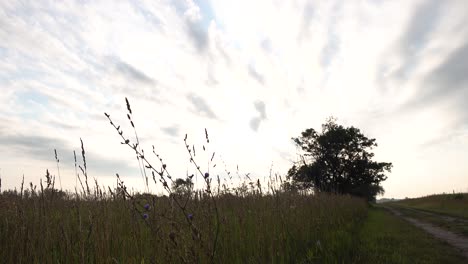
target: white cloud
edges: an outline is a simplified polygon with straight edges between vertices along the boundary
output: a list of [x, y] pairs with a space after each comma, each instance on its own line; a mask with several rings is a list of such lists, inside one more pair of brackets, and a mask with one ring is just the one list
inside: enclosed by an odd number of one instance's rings
[[[62, 142], [64, 147], [79, 149], [79, 137], [83, 138], [91, 156], [103, 162], [93, 170], [105, 183], [118, 170], [133, 167], [135, 171], [125, 176], [136, 186], [141, 186], [133, 153], [119, 144], [119, 139], [102, 114], [107, 111], [123, 128], [126, 135], [133, 135], [125, 115], [124, 97], [129, 97], [138, 131], [148, 150], [153, 143], [176, 175], [183, 177], [189, 167], [182, 139], [186, 132], [200, 149], [204, 138], [203, 129], [207, 127], [213, 139], [210, 145], [234, 171], [235, 164], [261, 178], [267, 173], [272, 161], [279, 172], [285, 173], [296, 150], [289, 139], [309, 127], [318, 128], [327, 116], [336, 115], [343, 124], [357, 126], [380, 142], [376, 157], [395, 163], [394, 171], [384, 185], [389, 196], [410, 196], [450, 190], [451, 186], [468, 185], [462, 176], [468, 167], [448, 168], [450, 179], [443, 177], [434, 148], [444, 153], [444, 161], [450, 164], [468, 155], [454, 148], [455, 143], [466, 150], [468, 113], [462, 107], [468, 83], [439, 70], [442, 64], [455, 69], [467, 66], [452, 58], [454, 54], [463, 54], [468, 39], [466, 1], [437, 2], [432, 0], [416, 1], [363, 1], [356, 3], [337, 1], [235, 1], [147, 1], [135, 2], [48, 2], [21, 4], [14, 1], [3, 1], [0, 5], [0, 105], [0, 139], [21, 135], [25, 138], [36, 136], [48, 142]], [[29, 154], [12, 156], [4, 149], [0, 153], [3, 183], [10, 186], [18, 186], [21, 160], [28, 164], [27, 174], [34, 174], [54, 164]], [[428, 90], [427, 83], [435, 72], [434, 90], [447, 92], [427, 100], [422, 97]], [[67, 186], [74, 186], [72, 163], [64, 164], [71, 176], [64, 180]], [[411, 189], [404, 189], [408, 182], [415, 184], [428, 180], [434, 183]], [[458, 90], [446, 88], [436, 82], [455, 83]], [[433, 17], [417, 10], [437, 10]], [[40, 145], [52, 150], [61, 146]]]

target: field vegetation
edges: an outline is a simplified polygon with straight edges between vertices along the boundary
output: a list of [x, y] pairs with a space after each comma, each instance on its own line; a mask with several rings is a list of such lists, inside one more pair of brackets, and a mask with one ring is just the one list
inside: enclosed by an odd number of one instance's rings
[[407, 199], [388, 203], [387, 205], [396, 208], [401, 213], [406, 216], [432, 224], [460, 235], [468, 237], [468, 194], [464, 193], [454, 193], [450, 194], [441, 194], [411, 199]]
[[458, 218], [437, 213], [415, 209], [408, 207], [404, 207], [400, 206], [392, 205], [392, 208], [396, 209], [404, 216], [423, 221], [424, 222], [432, 224], [454, 233], [468, 237], [468, 220], [466, 219]]
[[186, 216], [177, 208], [172, 198], [147, 195], [135, 195], [130, 199], [103, 192], [102, 196], [82, 198], [65, 195], [50, 189], [38, 192], [34, 190], [22, 193], [7, 192], [0, 195], [0, 249], [0, 259], [8, 263], [207, 263], [319, 263], [342, 262], [353, 257], [353, 243], [356, 233], [367, 214], [367, 204], [358, 198], [323, 194], [315, 196], [285, 193], [270, 195], [249, 194], [245, 196], [223, 195], [215, 197], [219, 221], [213, 212], [213, 205], [208, 197], [202, 193], [195, 193], [184, 202]]
[[[57, 177], [47, 171], [38, 184], [25, 185], [24, 180], [19, 190], [0, 191], [0, 258], [8, 263], [300, 263], [320, 263], [343, 262], [352, 258], [357, 231], [367, 215], [367, 204], [365, 200], [345, 195], [315, 193], [309, 190], [285, 190], [283, 179], [278, 175], [270, 175], [267, 186], [262, 186], [260, 181], [251, 180], [247, 174], [239, 186], [229, 187], [209, 172], [215, 153], [213, 152], [206, 169], [198, 165], [195, 146], [190, 144], [186, 134], [184, 140], [188, 157], [199, 179], [203, 179], [203, 188], [194, 189], [194, 174], [181, 178], [173, 176], [161, 156], [153, 149], [151, 155], [157, 164], [153, 163], [140, 144], [129, 102], [126, 100], [131, 133], [124, 133], [121, 126], [114, 123], [109, 114], [105, 114], [111, 125], [122, 139], [121, 144], [127, 146], [134, 152], [139, 163], [145, 191], [151, 183], [162, 187], [166, 195], [157, 196], [149, 193], [135, 193], [128, 190], [122, 178], [117, 173], [116, 178], [118, 185], [112, 188], [102, 186], [87, 173], [86, 154], [83, 141], [81, 141], [81, 161], [75, 157], [76, 176], [79, 183], [74, 192], [61, 191], [60, 173]], [[198, 151], [209, 151], [209, 132], [205, 130], [206, 143]], [[59, 173], [59, 157], [56, 156], [57, 168]], [[131, 140], [127, 134], [133, 135]]]
[[443, 214], [451, 216], [463, 218], [468, 220], [468, 193], [454, 193], [450, 194], [441, 194], [431, 195], [423, 197], [410, 199], [406, 199], [398, 201], [393, 203], [395, 205], [408, 207], [431, 212]]
[[[210, 161], [197, 161], [196, 150], [208, 152], [210, 139], [205, 128], [205, 144], [200, 149], [190, 144], [187, 135], [184, 139], [187, 157], [199, 179], [203, 179], [203, 188], [194, 188], [194, 174], [182, 178], [172, 175], [168, 166], [154, 148], [150, 154], [146, 153], [140, 144], [129, 104], [127, 100], [127, 116], [134, 136], [131, 141], [120, 125], [114, 123], [109, 114], [105, 114], [111, 125], [122, 139], [121, 144], [130, 147], [139, 163], [143, 185], [141, 190], [148, 190], [149, 184], [155, 184], [164, 190], [164, 195], [129, 191], [121, 176], [116, 175], [117, 187], [102, 186], [87, 173], [86, 154], [83, 141], [81, 141], [81, 161], [75, 157], [75, 169], [78, 182], [74, 192], [61, 190], [59, 159], [56, 154], [57, 178], [47, 170], [38, 183], [21, 184], [19, 189], [2, 191], [0, 178], [0, 261], [7, 263], [462, 263], [457, 252], [381, 210], [369, 206], [369, 201], [382, 190], [379, 184], [385, 178], [382, 172], [390, 168], [390, 163], [375, 164], [367, 155], [348, 160], [342, 154], [336, 162], [347, 161], [339, 174], [320, 164], [320, 170], [313, 170], [315, 182], [324, 175], [335, 181], [347, 175], [352, 163], [361, 164], [360, 170], [368, 181], [360, 182], [358, 177], [342, 185], [351, 187], [335, 188], [336, 184], [327, 189], [297, 187], [297, 176], [285, 180], [279, 175], [271, 175], [264, 187], [261, 182], [244, 175], [242, 182], [236, 186], [225, 183], [209, 172], [216, 152], [209, 152]], [[341, 145], [331, 144], [331, 155], [343, 144], [349, 144], [351, 151], [356, 149], [353, 138], [342, 134], [347, 131], [341, 126], [330, 126], [322, 136], [333, 135], [340, 130]], [[369, 164], [377, 171], [375, 175], [369, 172]], [[301, 173], [309, 170], [308, 165], [303, 164]], [[357, 195], [352, 196], [342, 190], [349, 190]], [[204, 169], [198, 164], [209, 164]], [[372, 140], [366, 145], [373, 146]], [[157, 163], [151, 162], [150, 155]]]
[[370, 207], [367, 219], [360, 232], [359, 241], [358, 256], [354, 259], [355, 263], [435, 263], [466, 263], [466, 259], [458, 251], [447, 244], [433, 237], [424, 231], [410, 224], [404, 220], [379, 207]]

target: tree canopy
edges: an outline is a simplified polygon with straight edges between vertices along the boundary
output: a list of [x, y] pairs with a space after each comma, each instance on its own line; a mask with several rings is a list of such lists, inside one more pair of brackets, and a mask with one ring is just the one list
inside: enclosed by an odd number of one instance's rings
[[374, 156], [373, 148], [377, 146], [376, 140], [363, 135], [359, 129], [354, 127], [345, 127], [336, 123], [336, 119], [330, 118], [322, 125], [322, 131], [318, 132], [311, 128], [304, 130], [298, 138], [292, 138], [296, 145], [305, 152], [300, 162], [295, 163], [288, 172], [288, 177], [297, 188], [305, 189], [312, 188], [316, 191], [321, 192], [330, 192], [344, 194], [349, 194], [365, 198], [369, 200], [374, 200], [377, 194], [381, 194], [385, 191], [379, 183], [387, 179], [385, 172], [390, 172], [393, 164], [386, 162], [377, 162], [372, 160]]
[[191, 179], [192, 178], [187, 177], [186, 179], [178, 178], [172, 183], [172, 192], [179, 195], [188, 195], [192, 192], [194, 184], [193, 183]]

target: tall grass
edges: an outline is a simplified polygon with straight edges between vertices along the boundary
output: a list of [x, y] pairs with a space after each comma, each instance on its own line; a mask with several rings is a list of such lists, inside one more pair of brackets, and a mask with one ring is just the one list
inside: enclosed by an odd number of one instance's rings
[[[360, 199], [346, 196], [282, 190], [278, 184], [278, 175], [271, 176], [267, 188], [262, 188], [260, 181], [255, 182], [246, 175], [246, 182], [233, 188], [221, 183], [219, 176], [215, 178], [197, 164], [194, 145], [189, 144], [186, 136], [184, 140], [190, 162], [204, 181], [204, 186], [200, 189], [187, 188], [179, 192], [175, 187], [176, 177], [171, 175], [162, 157], [153, 150], [152, 154], [158, 159], [158, 164], [152, 164], [140, 144], [128, 100], [126, 100], [127, 116], [133, 130], [134, 139], [130, 140], [119, 125], [114, 123], [108, 113], [106, 117], [127, 146], [133, 151], [140, 165], [141, 176], [147, 191], [149, 184], [157, 184], [165, 189], [166, 195], [158, 196], [147, 193], [129, 193], [123, 180], [117, 175], [118, 186], [114, 188], [100, 186], [97, 181], [92, 186], [87, 170], [84, 144], [81, 140], [82, 165], [78, 165], [75, 152], [75, 193], [55, 189], [55, 177], [47, 171], [39, 189], [31, 183], [29, 189], [10, 190], [0, 193], [0, 259], [8, 263], [344, 263], [354, 258], [355, 240], [360, 226], [367, 215], [367, 203]], [[210, 143], [208, 133], [205, 129], [206, 142], [203, 148]], [[193, 175], [188, 175], [184, 182], [190, 183]], [[216, 155], [213, 151], [209, 165]], [[60, 162], [56, 155], [57, 169]]]
[[[206, 263], [211, 261], [210, 256], [204, 253], [209, 244], [200, 244], [173, 206], [169, 197], [139, 196], [135, 206], [149, 216], [146, 219], [134, 209], [131, 201], [120, 199], [85, 200], [41, 194], [22, 198], [11, 193], [5, 193], [0, 196], [0, 249], [0, 259], [8, 263], [132, 263], [144, 261], [148, 263]], [[341, 262], [352, 257], [354, 232], [366, 215], [366, 205], [363, 201], [350, 197], [329, 195], [305, 196], [294, 194], [283, 193], [275, 195], [238, 197], [231, 195], [224, 195], [216, 198], [221, 218], [218, 247], [213, 262], [218, 263], [297, 263], [303, 261], [322, 263], [336, 261]], [[211, 213], [210, 203], [203, 197], [190, 199], [187, 206], [190, 210], [193, 223], [197, 228], [202, 241], [209, 241], [213, 239], [216, 220]], [[146, 203], [150, 204], [149, 211], [143, 207]]]

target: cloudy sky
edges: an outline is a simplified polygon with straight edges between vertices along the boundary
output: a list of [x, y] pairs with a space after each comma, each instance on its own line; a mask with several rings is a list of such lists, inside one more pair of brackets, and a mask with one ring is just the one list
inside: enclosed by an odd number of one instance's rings
[[[225, 170], [250, 175], [263, 180], [271, 171], [284, 174], [298, 156], [291, 139], [307, 128], [319, 128], [327, 117], [335, 116], [341, 124], [358, 126], [367, 136], [377, 138], [376, 160], [393, 162], [394, 168], [384, 186], [387, 197], [411, 197], [440, 192], [468, 191], [468, 10], [468, 2], [464, 0], [381, 1], [236, 1], [184, 0], [164, 1], [7, 1], [0, 1], [0, 171], [3, 189], [19, 187], [23, 173], [26, 181], [37, 184], [47, 168], [57, 175], [53, 149], [58, 151], [63, 188], [75, 188], [73, 150], [80, 154], [80, 137], [84, 142], [89, 174], [103, 184], [114, 185], [117, 171], [132, 188], [141, 188], [142, 182], [137, 162], [130, 149], [120, 144], [121, 139], [102, 114], [107, 111], [128, 137], [134, 135], [126, 118], [125, 96], [129, 98], [137, 131], [144, 149], [149, 153], [152, 145], [164, 159], [173, 175], [182, 177], [193, 171], [183, 141], [185, 133], [196, 148], [197, 159], [206, 171], [212, 152], [217, 152], [209, 172], [225, 177]], [[211, 141], [204, 153], [202, 149], [206, 127]]]

